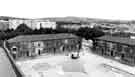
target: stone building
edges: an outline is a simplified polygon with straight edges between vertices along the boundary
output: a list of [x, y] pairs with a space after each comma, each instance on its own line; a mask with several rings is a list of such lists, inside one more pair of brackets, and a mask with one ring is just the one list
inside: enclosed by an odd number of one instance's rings
[[17, 59], [23, 57], [23, 58], [25, 57], [36, 56], [46, 54], [52, 54], [67, 53], [78, 51], [81, 47], [81, 39], [78, 37], [74, 35], [70, 34], [66, 34], [62, 33], [64, 34], [52, 34], [36, 35], [22, 35], [12, 38], [8, 40], [7, 39], [8, 46], [7, 46], [11, 52], [10, 52], [13, 56], [13, 57]]
[[133, 66], [135, 65], [135, 39], [126, 38], [118, 37], [111, 36], [107, 35], [97, 38], [94, 39], [94, 44], [93, 48], [94, 50], [93, 52], [97, 54], [101, 55], [105, 57], [108, 57], [117, 61], [121, 62], [121, 63]]

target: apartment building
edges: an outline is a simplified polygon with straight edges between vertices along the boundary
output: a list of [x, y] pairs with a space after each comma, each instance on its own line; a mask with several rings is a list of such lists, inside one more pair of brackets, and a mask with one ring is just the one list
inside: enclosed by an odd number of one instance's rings
[[56, 28], [56, 22], [51, 21], [47, 20], [32, 20], [31, 28], [34, 29], [47, 28], [57, 29]]
[[19, 25], [24, 23], [25, 24], [29, 27], [31, 27], [31, 20], [23, 19], [9, 19], [9, 29], [16, 29]]
[[55, 29], [56, 27], [56, 22], [53, 22], [48, 20], [44, 20], [32, 19], [9, 19], [9, 29], [15, 29], [21, 24], [25, 24], [29, 27], [33, 29], [40, 29], [41, 27], [44, 28], [51, 28]]

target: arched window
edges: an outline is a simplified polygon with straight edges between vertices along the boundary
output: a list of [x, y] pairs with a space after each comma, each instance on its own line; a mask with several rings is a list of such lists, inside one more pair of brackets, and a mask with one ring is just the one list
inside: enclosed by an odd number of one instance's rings
[[17, 51], [17, 47], [15, 46], [14, 46], [10, 49], [13, 51]]
[[17, 55], [18, 55], [17, 52], [17, 47], [15, 46], [14, 45], [11, 49], [12, 52], [11, 52], [14, 59], [16, 59]]

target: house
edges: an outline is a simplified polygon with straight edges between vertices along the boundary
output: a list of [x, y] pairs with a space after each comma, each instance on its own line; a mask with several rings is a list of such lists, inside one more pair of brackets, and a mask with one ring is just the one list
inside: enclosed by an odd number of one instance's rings
[[117, 37], [107, 35], [97, 38], [94, 39], [94, 44], [93, 44], [94, 46], [93, 47], [94, 51], [93, 52], [97, 54], [101, 55], [105, 57], [108, 57], [117, 61], [121, 62], [121, 63], [133, 66], [135, 65], [135, 39], [125, 38], [121, 37]]
[[79, 51], [79, 50], [81, 47], [81, 39], [78, 37], [72, 34], [60, 33], [62, 34], [50, 34], [34, 35], [22, 35], [12, 38], [8, 40], [7, 39], [8, 46], [7, 46], [11, 52], [10, 52], [13, 56], [15, 59], [27, 57], [36, 56], [44, 54], [51, 54], [68, 53], [74, 51]]

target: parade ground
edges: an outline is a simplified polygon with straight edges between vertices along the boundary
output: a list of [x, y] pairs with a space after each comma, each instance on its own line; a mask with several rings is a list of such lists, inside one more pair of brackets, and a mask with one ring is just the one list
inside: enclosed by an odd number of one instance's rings
[[70, 55], [53, 55], [41, 56], [34, 59], [25, 60], [17, 61], [16, 63], [17, 67], [21, 70], [26, 77], [133, 77], [135, 76], [131, 74], [124, 70], [110, 65], [109, 63], [113, 63], [113, 60], [103, 58], [103, 57], [96, 55], [90, 52], [84, 51], [86, 52], [80, 53], [80, 58], [78, 59], [71, 59]]

